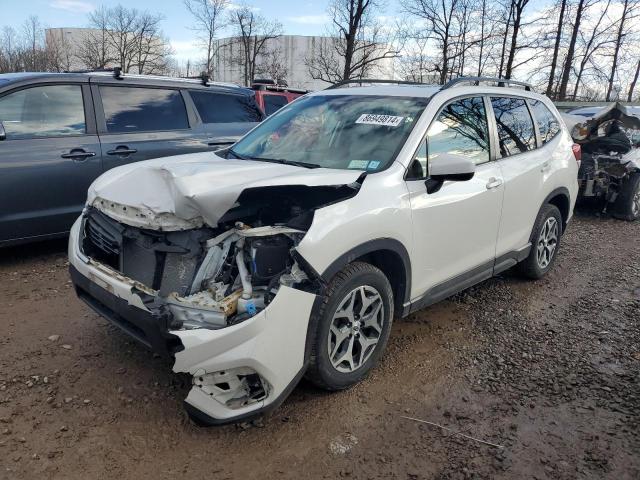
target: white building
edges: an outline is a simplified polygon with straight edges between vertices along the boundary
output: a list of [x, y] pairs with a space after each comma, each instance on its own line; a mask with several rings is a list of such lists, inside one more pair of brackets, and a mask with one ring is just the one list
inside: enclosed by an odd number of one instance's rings
[[[329, 84], [320, 80], [312, 79], [305, 61], [310, 58], [322, 48], [326, 51], [332, 51], [329, 44], [335, 40], [330, 37], [318, 36], [283, 35], [277, 38], [268, 40], [264, 50], [266, 54], [259, 56], [256, 63], [264, 67], [277, 62], [286, 73], [282, 75], [290, 87], [317, 90], [326, 88]], [[218, 81], [243, 84], [243, 69], [240, 63], [234, 60], [240, 52], [239, 40], [232, 38], [225, 38], [217, 40], [218, 55], [214, 60], [213, 78]], [[394, 79], [394, 59], [385, 59], [374, 65], [370, 76], [378, 78], [389, 79]], [[256, 78], [269, 78], [270, 74], [261, 72], [256, 74]], [[341, 64], [343, 60], [336, 57], [335, 61]]]

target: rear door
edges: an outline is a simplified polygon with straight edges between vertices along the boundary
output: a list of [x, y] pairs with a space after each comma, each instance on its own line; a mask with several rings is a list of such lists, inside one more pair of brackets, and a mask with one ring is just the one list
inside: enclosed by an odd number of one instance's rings
[[552, 160], [550, 150], [538, 148], [536, 130], [531, 114], [528, 102], [524, 98], [507, 96], [491, 96], [491, 103], [497, 134], [499, 163], [505, 183], [505, 196], [497, 246], [497, 256], [510, 255], [527, 245], [535, 220], [544, 198], [543, 180]]
[[194, 134], [183, 94], [179, 88], [171, 88], [134, 85], [109, 84], [92, 84], [92, 91], [94, 95], [98, 130], [102, 147], [105, 170], [121, 165], [138, 161], [205, 150], [201, 143], [194, 139]]
[[263, 116], [258, 107], [253, 94], [235, 93], [201, 89], [190, 89], [189, 93], [198, 117], [199, 125], [194, 129], [198, 139], [211, 150], [215, 150], [229, 146], [236, 142], [247, 132], [261, 121]]
[[102, 172], [100, 143], [96, 131], [90, 91], [87, 83], [80, 82], [59, 84], [39, 84], [25, 87], [0, 94], [0, 117], [6, 132], [6, 139], [0, 142], [0, 241], [47, 235], [66, 232], [80, 213], [85, 202], [89, 185]]

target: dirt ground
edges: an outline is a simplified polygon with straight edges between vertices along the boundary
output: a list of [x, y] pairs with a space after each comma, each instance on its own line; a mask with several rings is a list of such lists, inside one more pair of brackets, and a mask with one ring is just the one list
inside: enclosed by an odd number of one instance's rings
[[[584, 215], [575, 219], [565, 237], [555, 270], [540, 282], [526, 282], [509, 273], [396, 323], [384, 362], [365, 382], [343, 393], [324, 393], [303, 382], [283, 405], [257, 425], [201, 429], [189, 422], [181, 406], [190, 380], [172, 373], [167, 362], [147, 352], [90, 311], [75, 296], [68, 278], [64, 241], [0, 250], [0, 479], [175, 478], [272, 478], [545, 479], [640, 479], [640, 221], [634, 224]], [[402, 416], [426, 420], [503, 447], [490, 446]]]

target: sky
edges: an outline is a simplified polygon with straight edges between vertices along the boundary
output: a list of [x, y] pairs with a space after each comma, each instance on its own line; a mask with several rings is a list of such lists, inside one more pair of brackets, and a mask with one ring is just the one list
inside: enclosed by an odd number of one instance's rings
[[[82, 27], [87, 25], [87, 14], [100, 5], [113, 6], [120, 4], [129, 7], [163, 14], [165, 18], [162, 23], [163, 32], [169, 37], [179, 62], [190, 58], [196, 60], [201, 56], [195, 41], [195, 33], [189, 28], [192, 23], [191, 17], [181, 0], [0, 0], [0, 28], [7, 25], [18, 29], [29, 15], [37, 15], [45, 27]], [[319, 35], [325, 32], [327, 0], [250, 0], [246, 3], [256, 8], [267, 18], [279, 20], [283, 25], [285, 34], [300, 35]]]

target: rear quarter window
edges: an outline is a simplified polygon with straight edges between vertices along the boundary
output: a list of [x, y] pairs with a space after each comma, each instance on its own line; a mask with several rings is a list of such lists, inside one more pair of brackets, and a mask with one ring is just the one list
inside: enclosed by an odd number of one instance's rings
[[547, 143], [555, 137], [561, 129], [559, 121], [556, 117], [547, 107], [543, 102], [536, 100], [531, 100], [530, 103], [533, 115], [537, 125], [543, 145]]
[[260, 122], [262, 119], [262, 115], [253, 97], [246, 95], [240, 95], [228, 93], [219, 93], [195, 90], [190, 90], [189, 92], [201, 118], [204, 123], [222, 123], [245, 122]]

